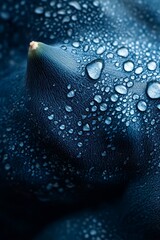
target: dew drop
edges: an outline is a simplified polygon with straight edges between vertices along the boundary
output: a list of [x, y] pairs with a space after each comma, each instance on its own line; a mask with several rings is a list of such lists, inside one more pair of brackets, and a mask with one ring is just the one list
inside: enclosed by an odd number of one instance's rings
[[130, 72], [133, 71], [134, 67], [134, 63], [131, 61], [128, 61], [124, 62], [124, 63], [123, 67], [124, 65], [124, 69], [126, 72]]
[[38, 7], [35, 9], [35, 13], [38, 14], [43, 14], [44, 9], [42, 8], [44, 7]]
[[152, 99], [156, 99], [160, 98], [160, 83], [155, 81], [156, 82], [152, 82], [148, 84], [147, 89], [147, 95]]
[[146, 111], [147, 107], [147, 105], [145, 101], [142, 100], [138, 102], [137, 106], [138, 110], [142, 112]]
[[6, 163], [8, 164], [5, 164], [5, 169], [6, 171], [10, 170], [11, 167], [10, 164]]
[[68, 112], [72, 112], [73, 110], [71, 106], [65, 106], [65, 110]]
[[73, 44], [73, 47], [77, 48], [81, 45], [80, 44], [79, 42], [73, 42], [72, 46]]
[[107, 104], [106, 103], [102, 103], [100, 106], [100, 109], [102, 112], [107, 110]]
[[73, 90], [71, 91], [67, 94], [68, 99], [69, 98], [73, 98], [75, 96], [75, 92]]
[[80, 4], [76, 1], [71, 1], [70, 0], [69, 5], [73, 7], [77, 10], [81, 10], [81, 8]]
[[123, 47], [119, 49], [118, 48], [117, 54], [122, 57], [127, 57], [129, 53], [128, 49], [124, 47]]
[[53, 120], [54, 116], [52, 113], [49, 117], [48, 115], [48, 119], [50, 120]]
[[104, 64], [102, 60], [100, 59], [98, 59], [91, 62], [92, 63], [87, 64], [86, 69], [87, 72], [89, 77], [94, 80], [98, 80], [100, 78], [102, 71], [102, 70], [104, 66]]
[[117, 94], [113, 94], [111, 97], [111, 101], [114, 102], [116, 102], [118, 99], [118, 95]]
[[147, 67], [150, 71], [154, 71], [156, 68], [157, 67], [156, 62], [152, 61], [150, 61], [149, 63], [148, 61]]
[[101, 46], [97, 49], [96, 53], [99, 55], [103, 54], [105, 50], [105, 46]]
[[95, 95], [94, 99], [97, 103], [101, 103], [102, 101], [102, 97], [99, 95]]
[[112, 121], [111, 117], [107, 117], [105, 121], [105, 124], [110, 125]]
[[90, 131], [90, 127], [89, 124], [87, 124], [83, 126], [83, 131]]
[[120, 94], [124, 95], [127, 94], [127, 88], [125, 86], [121, 85], [117, 85], [116, 87], [115, 85], [115, 91]]
[[160, 104], [158, 104], [157, 107], [160, 111]]
[[60, 127], [61, 130], [64, 130], [65, 129], [65, 125], [62, 124]]
[[138, 75], [142, 73], [143, 72], [143, 68], [142, 67], [138, 67], [135, 69], [135, 73]]

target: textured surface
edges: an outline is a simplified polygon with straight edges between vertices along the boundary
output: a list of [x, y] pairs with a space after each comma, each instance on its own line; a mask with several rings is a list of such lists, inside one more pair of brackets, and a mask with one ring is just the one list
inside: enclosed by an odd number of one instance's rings
[[[159, 143], [160, 117], [159, 42], [160, 4], [158, 0], [151, 1], [137, 0], [133, 1], [127, 0], [49, 1], [45, 0], [37, 1], [8, 1], [0, 1], [0, 135], [0, 188], [1, 194], [0, 207], [1, 239], [28, 239], [79, 240], [83, 239], [100, 240], [136, 240], [160, 240], [160, 150]], [[38, 42], [37, 48], [28, 50], [28, 44], [33, 40]]]

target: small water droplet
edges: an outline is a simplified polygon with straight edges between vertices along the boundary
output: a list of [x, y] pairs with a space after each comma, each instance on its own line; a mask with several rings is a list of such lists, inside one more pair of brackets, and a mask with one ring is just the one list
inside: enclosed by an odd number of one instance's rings
[[157, 107], [160, 111], [160, 104], [158, 104]]
[[78, 48], [80, 45], [80, 43], [78, 42], [73, 42], [72, 46], [76, 48]]
[[68, 98], [73, 98], [75, 95], [75, 91], [71, 90], [73, 91], [70, 91], [67, 95]]
[[11, 167], [10, 164], [6, 163], [8, 164], [5, 164], [5, 169], [6, 171], [10, 170]]
[[123, 85], [119, 85], [115, 86], [115, 91], [120, 94], [124, 95], [127, 94], [127, 88]]
[[71, 1], [70, 0], [69, 5], [73, 7], [77, 10], [81, 10], [81, 8], [80, 4], [76, 1]]
[[155, 70], [157, 66], [156, 62], [152, 61], [150, 61], [149, 63], [148, 61], [147, 67], [150, 71], [154, 71]]
[[61, 130], [64, 130], [65, 129], [65, 125], [62, 124], [60, 127]]
[[142, 67], [138, 67], [135, 69], [135, 73], [138, 75], [142, 73], [143, 72], [143, 68]]
[[102, 103], [100, 106], [100, 110], [102, 111], [106, 111], [107, 109], [107, 104], [106, 103]]
[[68, 112], [72, 112], [73, 110], [71, 106], [65, 106], [65, 110]]
[[105, 121], [105, 124], [110, 125], [112, 121], [111, 117], [107, 117]]
[[147, 105], [145, 101], [142, 100], [138, 102], [137, 106], [138, 110], [142, 112], [146, 111], [147, 107]]
[[117, 94], [113, 94], [111, 97], [111, 101], [114, 102], [116, 102], [118, 99], [118, 95]]
[[102, 102], [102, 98], [101, 95], [95, 95], [94, 99], [97, 103], [101, 103]]
[[97, 49], [96, 53], [99, 55], [103, 54], [105, 50], [105, 46], [101, 46]]
[[87, 124], [83, 126], [83, 131], [90, 131], [90, 127], [89, 124]]
[[42, 8], [44, 7], [38, 7], [35, 9], [35, 13], [38, 14], [43, 14], [44, 9]]
[[53, 120], [54, 116], [52, 113], [49, 117], [48, 115], [48, 119], [50, 120]]
[[93, 236], [97, 234], [96, 230], [92, 229], [91, 231], [90, 229], [90, 235]]

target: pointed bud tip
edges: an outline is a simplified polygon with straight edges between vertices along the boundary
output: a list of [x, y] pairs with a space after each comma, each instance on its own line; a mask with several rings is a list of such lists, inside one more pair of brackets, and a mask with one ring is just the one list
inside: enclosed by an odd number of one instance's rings
[[29, 49], [30, 51], [35, 50], [38, 48], [38, 42], [32, 41], [30, 43]]

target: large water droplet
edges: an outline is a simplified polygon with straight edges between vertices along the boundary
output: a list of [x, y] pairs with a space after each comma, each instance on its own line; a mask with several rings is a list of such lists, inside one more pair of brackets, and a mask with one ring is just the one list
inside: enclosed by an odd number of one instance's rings
[[124, 66], [123, 64], [124, 69], [126, 72], [130, 72], [133, 71], [134, 67], [134, 63], [131, 61], [128, 61], [124, 62]]
[[100, 78], [102, 71], [102, 70], [104, 66], [103, 60], [99, 59], [92, 61], [91, 63], [87, 64], [86, 69], [87, 72], [89, 77], [94, 80], [96, 80]]
[[115, 91], [120, 94], [124, 95], [127, 94], [127, 88], [123, 85], [119, 85], [115, 86]]
[[138, 110], [142, 112], [146, 111], [147, 107], [147, 105], [145, 101], [142, 100], [138, 102], [137, 106]]
[[156, 68], [157, 67], [156, 62], [152, 61], [151, 61], [149, 62], [148, 62], [147, 66], [150, 71], [154, 71]]
[[155, 81], [156, 82], [152, 82], [148, 84], [147, 88], [147, 92], [148, 96], [152, 99], [156, 99], [160, 98], [160, 83]]
[[117, 54], [122, 57], [127, 57], [129, 53], [127, 48], [123, 47], [119, 49], [118, 48]]

